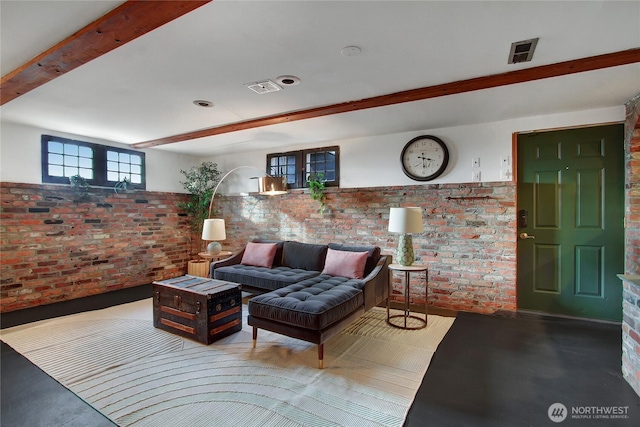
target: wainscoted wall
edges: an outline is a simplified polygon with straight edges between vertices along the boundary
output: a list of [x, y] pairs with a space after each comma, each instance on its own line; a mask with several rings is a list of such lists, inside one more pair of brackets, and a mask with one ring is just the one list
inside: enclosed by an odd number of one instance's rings
[[[429, 265], [429, 304], [440, 307], [481, 313], [512, 312], [516, 310], [516, 238], [515, 185], [511, 183], [489, 183], [426, 185], [357, 189], [327, 189], [327, 210], [323, 216], [317, 212], [318, 204], [303, 190], [295, 190], [284, 196], [230, 196], [217, 198], [215, 207], [226, 222], [228, 239], [222, 244], [229, 250], [239, 250], [247, 240], [257, 237], [302, 241], [311, 243], [334, 242], [380, 246], [384, 254], [394, 254], [398, 237], [387, 231], [389, 207], [406, 206], [422, 207], [425, 226], [424, 232], [413, 237], [417, 262]], [[424, 303], [423, 281], [416, 280], [411, 289], [411, 303]], [[394, 299], [400, 299], [402, 283], [400, 276], [394, 279]]]
[[0, 310], [4, 312], [46, 304], [143, 284], [184, 274], [191, 251], [191, 237], [186, 216], [182, 216], [175, 204], [186, 197], [182, 194], [135, 191], [116, 195], [112, 189], [91, 189], [90, 201], [83, 203], [74, 203], [74, 193], [66, 186], [1, 183], [1, 255]]

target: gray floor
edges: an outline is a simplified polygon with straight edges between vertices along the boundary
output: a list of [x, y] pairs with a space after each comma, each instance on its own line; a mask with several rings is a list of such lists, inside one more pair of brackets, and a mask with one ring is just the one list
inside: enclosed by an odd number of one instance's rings
[[[550, 425], [601, 426], [640, 426], [640, 399], [621, 376], [621, 334], [619, 325], [527, 315], [510, 318], [458, 313], [456, 321], [438, 348], [409, 412], [405, 426], [546, 426]], [[0, 425], [5, 426], [110, 426], [114, 424], [8, 346], [2, 342], [1, 365], [1, 388]], [[101, 308], [152, 296], [150, 285], [1, 315], [2, 328], [91, 309]], [[626, 407], [626, 419], [573, 419], [570, 413], [573, 409], [614, 407]], [[556, 425], [547, 414], [550, 404], [563, 403], [569, 413], [566, 420]]]

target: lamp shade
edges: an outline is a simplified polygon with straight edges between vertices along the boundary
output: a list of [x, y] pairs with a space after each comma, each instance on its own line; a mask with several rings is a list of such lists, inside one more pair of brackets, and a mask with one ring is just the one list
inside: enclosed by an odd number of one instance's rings
[[209, 241], [216, 241], [225, 240], [226, 238], [225, 222], [224, 219], [206, 219], [203, 225], [202, 240]]
[[259, 178], [259, 194], [264, 195], [279, 195], [287, 193], [287, 189], [286, 178], [284, 177], [265, 176]]
[[423, 231], [422, 210], [418, 207], [407, 207], [403, 208], [390, 208], [388, 231], [390, 232], [406, 234], [409, 233], [418, 233]]

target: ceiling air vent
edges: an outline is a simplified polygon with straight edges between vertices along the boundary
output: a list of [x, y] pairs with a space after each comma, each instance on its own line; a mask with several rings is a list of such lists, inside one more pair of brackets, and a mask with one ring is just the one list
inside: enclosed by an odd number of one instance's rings
[[263, 94], [265, 93], [278, 91], [283, 89], [274, 82], [270, 80], [258, 82], [253, 83], [245, 84], [246, 87], [255, 92], [259, 94]]
[[539, 38], [534, 38], [536, 39], [531, 39], [512, 43], [508, 62], [510, 64], [515, 63], [526, 62], [531, 61]]

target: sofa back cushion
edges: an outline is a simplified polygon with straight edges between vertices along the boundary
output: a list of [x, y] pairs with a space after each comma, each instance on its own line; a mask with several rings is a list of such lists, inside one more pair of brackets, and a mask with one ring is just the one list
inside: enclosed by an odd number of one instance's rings
[[278, 240], [264, 239], [257, 238], [252, 240], [252, 242], [257, 243], [276, 243], [276, 252], [274, 258], [272, 267], [277, 267], [282, 265], [283, 253], [283, 248], [285, 241]]
[[301, 269], [311, 271], [322, 271], [324, 264], [328, 247], [327, 245], [300, 243], [301, 242], [285, 241], [283, 249], [283, 258], [282, 265], [295, 269]]
[[333, 276], [338, 276], [353, 279], [362, 279], [364, 275], [365, 266], [368, 254], [367, 252], [341, 251], [328, 248], [324, 269], [323, 268], [322, 274], [327, 274]]
[[246, 265], [260, 267], [272, 268], [277, 249], [277, 243], [262, 243], [248, 242], [242, 257], [241, 264]]
[[341, 251], [362, 252], [367, 252], [367, 259], [365, 265], [364, 274], [365, 278], [369, 273], [371, 273], [376, 266], [380, 257], [381, 251], [379, 247], [375, 246], [366, 246], [368, 245], [360, 246], [350, 245], [335, 243], [329, 243], [328, 247], [332, 249]]

